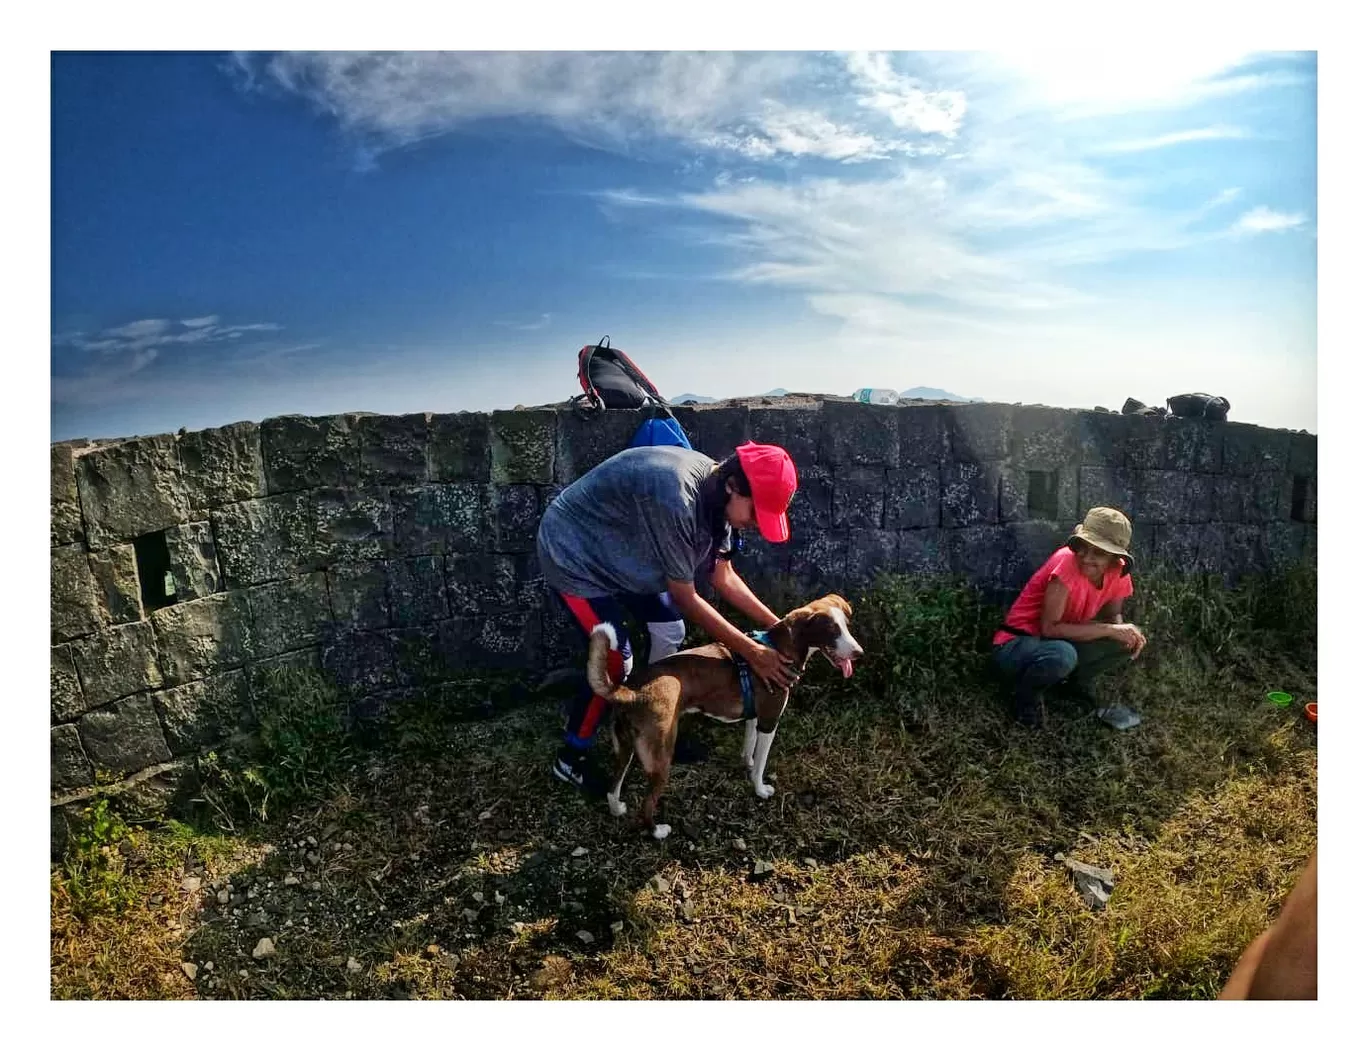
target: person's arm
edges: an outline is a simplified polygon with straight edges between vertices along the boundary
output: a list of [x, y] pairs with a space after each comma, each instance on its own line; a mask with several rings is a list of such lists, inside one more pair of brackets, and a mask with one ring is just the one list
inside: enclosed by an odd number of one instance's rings
[[1112, 639], [1129, 645], [1130, 634], [1121, 630], [1131, 626], [1117, 623], [1103, 623], [1096, 621], [1085, 623], [1067, 623], [1062, 620], [1067, 602], [1069, 588], [1059, 579], [1051, 579], [1047, 585], [1041, 613], [1040, 630], [1042, 638], [1054, 638], [1083, 642]]
[[1258, 999], [1317, 999], [1317, 891], [1316, 858], [1314, 853], [1274, 924], [1255, 938], [1242, 955], [1218, 999], [1225, 1000]]
[[749, 587], [737, 572], [729, 559], [719, 558], [711, 576], [712, 585], [720, 597], [762, 629], [767, 629], [775, 625], [780, 619], [756, 597]]
[[679, 611], [687, 620], [701, 628], [713, 639], [744, 659], [759, 678], [773, 689], [786, 689], [797, 679], [791, 668], [792, 661], [775, 650], [750, 638], [725, 619], [712, 605], [699, 595], [692, 580], [669, 580], [667, 585], [669, 593]]
[[1099, 622], [1109, 624], [1124, 624], [1122, 613], [1122, 599], [1115, 599], [1104, 604], [1095, 619]]

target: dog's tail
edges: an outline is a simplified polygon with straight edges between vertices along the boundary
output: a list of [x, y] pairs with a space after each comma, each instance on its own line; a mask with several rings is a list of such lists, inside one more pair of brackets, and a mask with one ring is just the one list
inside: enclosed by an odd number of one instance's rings
[[630, 704], [638, 699], [637, 693], [623, 685], [614, 685], [607, 674], [608, 652], [618, 648], [617, 631], [611, 623], [604, 622], [596, 625], [590, 635], [587, 674], [589, 684], [596, 695], [616, 704]]

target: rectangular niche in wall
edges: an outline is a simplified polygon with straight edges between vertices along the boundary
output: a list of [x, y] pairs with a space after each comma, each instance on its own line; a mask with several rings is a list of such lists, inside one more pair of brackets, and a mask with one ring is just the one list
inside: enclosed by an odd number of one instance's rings
[[165, 530], [137, 537], [134, 541], [135, 556], [143, 605], [147, 612], [174, 604], [177, 598], [175, 585], [170, 572], [170, 557]]
[[1027, 513], [1029, 518], [1036, 519], [1054, 520], [1058, 518], [1059, 490], [1059, 475], [1057, 470], [1049, 471], [1028, 471], [1028, 488]]
[[1291, 516], [1293, 521], [1300, 522], [1306, 522], [1306, 507], [1308, 491], [1308, 480], [1306, 476], [1296, 475], [1293, 479]]

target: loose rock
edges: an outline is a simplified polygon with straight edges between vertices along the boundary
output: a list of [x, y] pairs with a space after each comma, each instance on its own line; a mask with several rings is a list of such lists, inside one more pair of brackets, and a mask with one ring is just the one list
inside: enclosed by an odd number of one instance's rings
[[181, 886], [182, 890], [189, 893], [194, 893], [200, 890], [202, 883], [201, 879], [196, 876], [186, 876], [183, 880]]
[[181, 967], [182, 971], [186, 974], [187, 978], [193, 981], [197, 978], [198, 968], [196, 964], [192, 962], [182, 962]]
[[583, 846], [579, 846], [572, 850], [570, 856], [573, 858], [585, 857], [589, 852], [588, 848]]
[[576, 937], [587, 945], [593, 943], [595, 939], [593, 934], [586, 930], [581, 930], [577, 932]]
[[761, 860], [757, 860], [754, 865], [752, 872], [753, 876], [761, 878], [768, 876], [774, 873], [775, 869], [773, 864], [767, 861]]
[[271, 938], [267, 937], [263, 937], [258, 942], [252, 953], [253, 958], [258, 960], [276, 956], [276, 948]]
[[347, 971], [353, 973], [359, 973], [364, 967], [353, 957], [349, 956], [345, 965]]

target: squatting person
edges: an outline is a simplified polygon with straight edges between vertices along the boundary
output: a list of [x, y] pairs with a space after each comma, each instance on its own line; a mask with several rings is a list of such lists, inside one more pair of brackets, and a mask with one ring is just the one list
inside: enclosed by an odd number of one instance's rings
[[[790, 661], [731, 625], [696, 589], [697, 580], [709, 579], [718, 596], [763, 630], [781, 619], [753, 594], [732, 565], [735, 531], [755, 529], [770, 543], [789, 540], [788, 506], [797, 488], [797, 472], [789, 455], [782, 447], [746, 442], [720, 464], [698, 451], [671, 446], [629, 447], [595, 467], [559, 494], [546, 510], [538, 531], [538, 555], [546, 582], [586, 639], [597, 622], [613, 623], [620, 649], [609, 654], [609, 676], [616, 685], [630, 673], [633, 657], [624, 618], [626, 613], [645, 623], [650, 639], [651, 664], [679, 650], [689, 621], [749, 663], [757, 677], [778, 689], [796, 680]], [[570, 709], [564, 740], [553, 761], [553, 772], [560, 780], [593, 792], [607, 790], [603, 774], [590, 759], [590, 749], [607, 703], [593, 694], [586, 679]]]
[[1122, 603], [1133, 594], [1130, 520], [1116, 509], [1100, 507], [1091, 509], [1066, 542], [1029, 579], [993, 639], [993, 661], [1010, 682], [1015, 717], [1031, 728], [1041, 724], [1045, 689], [1060, 684], [1066, 692], [1088, 703], [1102, 720], [1120, 730], [1139, 724], [1139, 715], [1122, 705], [1100, 705], [1092, 689], [1096, 676], [1136, 658], [1147, 643], [1144, 634], [1122, 616]]

